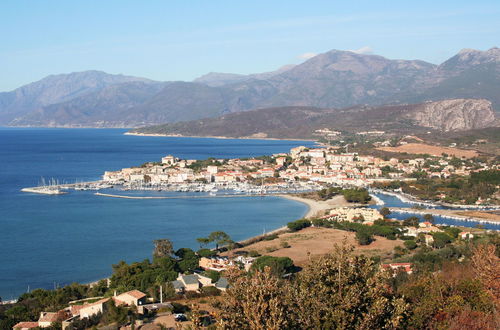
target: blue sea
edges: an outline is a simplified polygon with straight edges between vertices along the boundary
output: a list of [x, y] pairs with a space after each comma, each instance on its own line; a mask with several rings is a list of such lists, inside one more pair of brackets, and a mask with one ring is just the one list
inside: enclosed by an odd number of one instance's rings
[[276, 197], [216, 198], [137, 200], [99, 197], [88, 191], [74, 192], [58, 196], [40, 195], [20, 192], [20, 188], [38, 185], [42, 177], [47, 180], [52, 178], [65, 182], [96, 180], [107, 170], [116, 170], [150, 161], [159, 161], [161, 157], [169, 154], [188, 159], [249, 157], [284, 152], [298, 145], [312, 146], [314, 142], [302, 141], [242, 140], [230, 139], [147, 137], [124, 135], [123, 129], [0, 128], [0, 296], [5, 300], [15, 298], [29, 288], [51, 288], [74, 282], [90, 282], [109, 276], [111, 272], [111, 265], [123, 260], [130, 262], [150, 258], [153, 247], [152, 239], [169, 238], [176, 248], [187, 247], [198, 249], [195, 239], [217, 230], [226, 231], [234, 240], [240, 240], [274, 229], [303, 216], [307, 210], [306, 205]]

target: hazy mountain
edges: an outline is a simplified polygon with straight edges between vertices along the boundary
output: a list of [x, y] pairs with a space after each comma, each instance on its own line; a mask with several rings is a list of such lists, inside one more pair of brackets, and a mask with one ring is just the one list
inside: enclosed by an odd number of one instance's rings
[[[34, 126], [61, 126], [104, 127], [128, 127], [133, 126], [122, 117], [123, 112], [126, 116], [128, 110], [149, 100], [161, 90], [167, 84], [148, 81], [133, 81], [115, 84], [101, 88], [95, 91], [89, 91], [82, 95], [65, 102], [53, 104], [39, 108], [11, 121], [11, 125], [22, 125], [27, 123]], [[142, 122], [142, 124], [147, 124], [147, 122]]]
[[0, 93], [0, 123], [8, 123], [13, 120], [33, 111], [39, 111], [47, 106], [67, 101], [84, 96], [103, 89], [108, 86], [130, 82], [152, 82], [148, 79], [119, 75], [113, 75], [98, 71], [86, 71], [67, 74], [53, 75], [47, 77], [41, 80], [21, 87], [13, 91]]
[[195, 79], [194, 82], [201, 83], [205, 84], [212, 87], [217, 87], [239, 82], [242, 82], [255, 79], [258, 80], [263, 80], [268, 79], [276, 75], [280, 74], [293, 68], [296, 65], [285, 65], [277, 70], [269, 72], [254, 74], [244, 75], [240, 74], [226, 73], [211, 72]]
[[460, 131], [488, 127], [498, 125], [489, 101], [477, 99], [456, 99], [408, 105], [398, 105], [375, 107], [364, 106], [341, 109], [328, 109], [312, 107], [286, 107], [262, 109], [249, 112], [244, 112], [229, 114], [222, 117], [160, 125], [136, 129], [132, 132], [141, 133], [192, 136], [260, 137], [283, 138], [309, 138], [314, 137], [315, 130], [324, 128], [354, 132], [370, 130], [382, 130], [387, 132], [412, 133], [417, 131], [426, 132], [430, 129], [434, 129], [438, 131]]
[[391, 60], [381, 56], [334, 50], [316, 56], [301, 64], [262, 74], [240, 75], [213, 73], [200, 77], [193, 82], [171, 82], [161, 83], [139, 78], [114, 75], [93, 71], [48, 77], [10, 92], [0, 94], [0, 124], [50, 126], [135, 126], [200, 119], [236, 112], [272, 107], [299, 106], [329, 108], [341, 108], [363, 104], [372, 105], [416, 103], [454, 98], [483, 98], [492, 102], [494, 110], [500, 110], [500, 49], [493, 48], [487, 51], [463, 50], [440, 65], [436, 65], [416, 60]]

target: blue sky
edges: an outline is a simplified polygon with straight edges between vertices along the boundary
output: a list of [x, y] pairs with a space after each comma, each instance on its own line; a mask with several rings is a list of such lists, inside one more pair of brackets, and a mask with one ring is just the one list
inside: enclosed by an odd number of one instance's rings
[[189, 80], [211, 71], [221, 72], [250, 73], [269, 71], [289, 63], [299, 63], [310, 55], [336, 49], [369, 52], [390, 58], [420, 59], [439, 64], [463, 48], [487, 49], [500, 45], [500, 1], [450, 1], [444, 0], [422, 1], [313, 1], [261, 1], [257, 0], [247, 1], [180, 1], [74, 0], [68, 1], [0, 0], [0, 91], [8, 91], [51, 74], [66, 73], [92, 69], [145, 77], [157, 80]]

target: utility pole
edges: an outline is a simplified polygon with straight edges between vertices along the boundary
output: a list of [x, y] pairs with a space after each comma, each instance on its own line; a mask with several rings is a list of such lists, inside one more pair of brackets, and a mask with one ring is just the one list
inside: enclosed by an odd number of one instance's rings
[[162, 287], [164, 286], [160, 285], [160, 301], [161, 305], [163, 302], [163, 298]]

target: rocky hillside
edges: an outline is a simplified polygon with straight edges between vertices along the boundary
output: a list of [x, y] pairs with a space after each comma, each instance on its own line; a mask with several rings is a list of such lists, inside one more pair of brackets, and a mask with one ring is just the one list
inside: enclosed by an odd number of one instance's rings
[[[131, 131], [136, 133], [190, 136], [261, 137], [278, 138], [314, 138], [316, 130], [325, 128], [355, 133], [370, 130], [381, 130], [387, 132], [405, 134], [413, 134], [417, 132], [427, 132], [430, 128], [439, 131], [451, 130], [456, 131], [487, 127], [497, 125], [490, 102], [483, 100], [459, 99], [461, 100], [445, 100], [421, 104], [372, 107], [354, 107], [342, 109], [329, 109], [310, 107], [291, 107], [271, 108], [225, 115], [221, 117], [141, 128]], [[431, 121], [425, 116], [436, 116]]]
[[[491, 102], [493, 109], [500, 111], [500, 49], [494, 48], [487, 51], [464, 50], [438, 66], [418, 60], [393, 60], [375, 55], [367, 55], [335, 50], [320, 54], [298, 65], [263, 74], [239, 75], [211, 73], [192, 82], [157, 82], [140, 78], [106, 74], [102, 72], [92, 71], [47, 77], [40, 81], [0, 95], [0, 125], [132, 127], [218, 117], [223, 115], [262, 108], [299, 106], [333, 109], [360, 105], [375, 106], [386, 104], [396, 104], [417, 103], [447, 99], [481, 98]], [[449, 128], [465, 126], [470, 124], [454, 122]], [[428, 125], [436, 125], [429, 121]]]
[[417, 125], [433, 128], [444, 131], [454, 131], [467, 130], [491, 126], [495, 121], [495, 116], [491, 102], [483, 99], [456, 99], [452, 100], [445, 100], [438, 102], [434, 102], [426, 103], [420, 106], [414, 111], [409, 113], [407, 117], [413, 119]]

